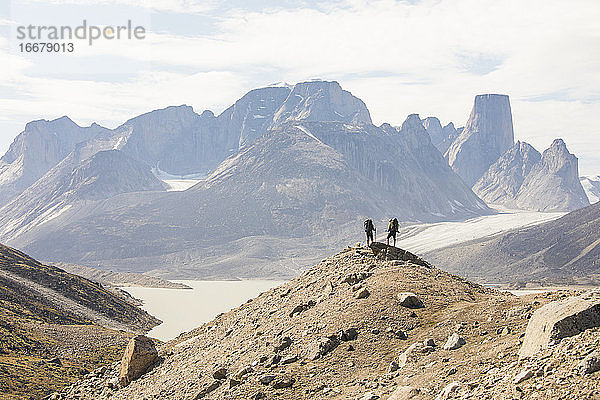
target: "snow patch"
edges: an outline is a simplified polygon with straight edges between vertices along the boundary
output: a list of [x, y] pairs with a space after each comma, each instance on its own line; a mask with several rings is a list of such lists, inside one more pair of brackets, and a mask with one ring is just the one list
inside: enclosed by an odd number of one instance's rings
[[207, 177], [209, 175], [204, 172], [182, 175], [174, 175], [161, 170], [157, 165], [151, 169], [152, 174], [160, 180], [167, 184], [169, 187], [166, 191], [183, 191], [188, 189]]
[[311, 133], [304, 127], [300, 125], [298, 125], [294, 126], [303, 132], [307, 135], [315, 140], [321, 144], [325, 145], [323, 142]]

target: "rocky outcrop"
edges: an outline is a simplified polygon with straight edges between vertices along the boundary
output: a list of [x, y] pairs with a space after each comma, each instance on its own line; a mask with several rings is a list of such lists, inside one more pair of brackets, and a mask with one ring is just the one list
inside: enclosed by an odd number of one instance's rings
[[555, 345], [564, 338], [574, 336], [587, 329], [600, 327], [600, 291], [590, 291], [580, 296], [572, 297], [563, 300], [550, 303], [539, 309], [532, 316], [528, 324], [519, 353], [520, 358], [528, 357], [550, 346]]
[[152, 339], [142, 335], [138, 335], [130, 340], [123, 356], [121, 363], [119, 375], [119, 382], [121, 387], [125, 387], [135, 380], [139, 378], [151, 368], [158, 360], [158, 353], [156, 348]]
[[579, 180], [578, 161], [576, 157], [569, 152], [563, 140], [557, 138], [549, 148], [545, 150], [540, 161], [534, 165], [524, 180], [515, 198], [514, 203], [519, 208], [543, 211], [570, 211], [590, 205], [588, 199]]
[[509, 204], [514, 201], [526, 177], [531, 171], [534, 166], [541, 160], [541, 154], [535, 148], [527, 143], [518, 141], [495, 162], [473, 186], [473, 191], [488, 204]]
[[425, 307], [421, 299], [413, 293], [407, 292], [402, 292], [397, 295], [399, 301], [401, 306], [412, 309], [424, 308]]
[[492, 164], [514, 144], [514, 136], [511, 109], [508, 96], [495, 94], [476, 95], [473, 108], [468, 121], [463, 131], [447, 150], [445, 156], [453, 170], [470, 186], [476, 183], [479, 179]]

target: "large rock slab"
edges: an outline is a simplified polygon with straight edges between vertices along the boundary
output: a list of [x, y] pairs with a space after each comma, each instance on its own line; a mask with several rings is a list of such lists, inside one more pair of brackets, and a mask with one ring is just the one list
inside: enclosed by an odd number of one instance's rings
[[425, 266], [429, 267], [430, 265], [424, 260], [418, 256], [406, 250], [379, 242], [372, 242], [369, 246], [375, 256], [376, 256], [391, 260], [397, 260], [408, 261], [414, 264]]
[[119, 383], [123, 388], [133, 381], [137, 379], [149, 370], [158, 360], [158, 353], [153, 341], [149, 338], [142, 335], [138, 335], [130, 340], [125, 350], [124, 356], [123, 356], [119, 373]]
[[600, 291], [589, 291], [580, 296], [571, 297], [558, 301], [552, 302], [540, 308], [534, 313], [527, 326], [526, 331], [519, 354], [520, 358], [528, 357], [542, 350], [559, 342], [564, 338], [574, 336], [587, 329], [600, 326]]

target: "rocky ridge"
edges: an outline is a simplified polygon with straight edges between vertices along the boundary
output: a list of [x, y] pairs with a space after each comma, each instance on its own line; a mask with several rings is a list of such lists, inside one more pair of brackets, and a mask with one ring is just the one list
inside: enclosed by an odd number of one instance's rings
[[[518, 141], [498, 159], [473, 186], [473, 191], [483, 200], [490, 204], [508, 204], [516, 198], [523, 182], [532, 169], [541, 159], [541, 154], [527, 143]], [[543, 197], [538, 200], [543, 201]]]
[[96, 124], [86, 127], [80, 127], [67, 117], [63, 117], [50, 121], [44, 120], [32, 121], [26, 125], [24, 131], [17, 136], [7, 151], [0, 159], [0, 206], [6, 204], [41, 177], [71, 152], [77, 144], [83, 142], [109, 130]]
[[434, 117], [428, 117], [422, 120], [423, 125], [425, 128], [431, 139], [432, 144], [439, 150], [441, 154], [445, 154], [449, 147], [458, 137], [464, 128], [456, 129], [453, 123], [451, 122], [442, 127], [442, 126], [438, 118]]
[[[167, 343], [159, 349], [160, 361], [147, 373], [123, 388], [115, 385], [119, 364], [114, 364], [100, 377], [85, 380], [56, 395], [54, 399], [124, 399], [128, 398], [195, 399], [221, 398], [226, 399], [367, 399], [534, 398], [537, 385], [545, 379], [544, 391], [566, 395], [566, 388], [560, 385], [600, 337], [597, 330], [589, 330], [570, 339], [582, 344], [575, 347], [562, 347], [568, 340], [551, 350], [555, 352], [545, 375], [521, 374], [523, 369], [536, 364], [544, 371], [546, 360], [535, 358], [519, 361], [518, 354], [528, 320], [537, 308], [552, 301], [569, 296], [567, 292], [517, 297], [479, 286], [430, 266], [408, 252], [379, 252], [377, 257], [370, 248], [350, 248], [326, 259], [294, 280], [267, 292], [206, 324]], [[585, 374], [568, 378], [582, 396], [599, 393], [596, 375]], [[558, 364], [553, 361], [570, 356], [573, 362]], [[404, 302], [412, 295], [421, 302]]]
[[600, 176], [584, 176], [579, 178], [582, 185], [590, 203], [593, 204], [600, 200]]
[[44, 265], [13, 249], [0, 245], [0, 375], [1, 399], [39, 398], [74, 382], [90, 371], [105, 363], [119, 358], [133, 332], [145, 332], [160, 322], [134, 305], [132, 299], [116, 295], [99, 284], [65, 272], [55, 267]]

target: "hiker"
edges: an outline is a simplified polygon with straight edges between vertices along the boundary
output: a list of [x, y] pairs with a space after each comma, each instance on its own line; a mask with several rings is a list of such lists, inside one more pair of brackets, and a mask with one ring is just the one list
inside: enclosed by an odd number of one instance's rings
[[368, 219], [364, 221], [364, 229], [366, 233], [367, 239], [367, 246], [374, 241], [374, 236], [373, 232], [375, 231], [376, 233], [376, 229], [374, 226], [372, 219]]
[[387, 242], [388, 247], [389, 245], [389, 241], [390, 237], [393, 237], [393, 245], [395, 248], [396, 244], [396, 235], [399, 229], [399, 224], [397, 218], [394, 218], [389, 221], [388, 231]]

